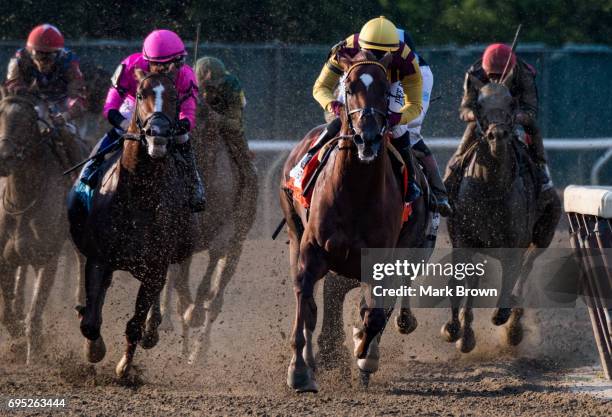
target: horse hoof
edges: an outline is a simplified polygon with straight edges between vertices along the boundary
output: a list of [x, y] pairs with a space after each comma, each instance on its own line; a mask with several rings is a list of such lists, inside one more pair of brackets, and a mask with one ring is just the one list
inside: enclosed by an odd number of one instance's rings
[[311, 369], [307, 367], [302, 370], [298, 371], [294, 365], [290, 365], [288, 371], [287, 381], [287, 385], [298, 393], [310, 392], [317, 393], [319, 389], [314, 377], [313, 373]]
[[159, 340], [159, 333], [156, 328], [155, 330], [145, 332], [142, 338], [139, 343], [140, 343], [140, 346], [144, 349], [150, 349], [156, 346]]
[[87, 361], [91, 363], [97, 363], [101, 361], [105, 357], [106, 351], [106, 347], [102, 335], [95, 340], [86, 339], [84, 343], [84, 355]]
[[506, 343], [510, 346], [518, 346], [522, 342], [524, 334], [522, 324], [519, 322], [511, 322], [506, 329]]
[[456, 341], [456, 346], [459, 351], [463, 353], [469, 353], [474, 349], [476, 345], [476, 341], [474, 332], [471, 327], [463, 328], [462, 336]]
[[400, 313], [396, 318], [396, 327], [399, 333], [406, 335], [412, 333], [418, 326], [418, 322], [415, 316], [411, 313]]
[[188, 326], [194, 328], [203, 327], [205, 318], [205, 313], [204, 306], [200, 304], [201, 305], [190, 304], [187, 308], [183, 316], [183, 319]]
[[441, 331], [441, 335], [444, 340], [449, 343], [453, 343], [457, 341], [461, 336], [461, 326], [459, 321], [450, 320], [446, 324], [442, 326]]
[[115, 371], [118, 378], [125, 378], [128, 374], [130, 370], [131, 366], [131, 361], [125, 353], [122, 358], [117, 365]]
[[512, 308], [496, 308], [492, 317], [492, 322], [495, 326], [499, 326], [505, 324], [508, 320], [509, 319], [512, 312]]
[[367, 389], [369, 385], [371, 374], [372, 376], [372, 373], [361, 370], [360, 371], [359, 380], [361, 388]]

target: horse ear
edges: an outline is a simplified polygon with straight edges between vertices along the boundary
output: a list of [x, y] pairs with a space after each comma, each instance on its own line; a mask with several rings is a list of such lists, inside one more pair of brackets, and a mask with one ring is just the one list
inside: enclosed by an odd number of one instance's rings
[[337, 54], [336, 58], [345, 73], [352, 65], [353, 63], [353, 57], [352, 57], [345, 53], [341, 52]]
[[134, 78], [137, 80], [135, 81], [141, 82], [143, 78], [144, 79], [146, 75], [142, 69], [138, 68], [136, 68], [134, 72]]
[[379, 61], [379, 63], [383, 65], [386, 69], [391, 64], [393, 57], [392, 53], [391, 52], [387, 52]]

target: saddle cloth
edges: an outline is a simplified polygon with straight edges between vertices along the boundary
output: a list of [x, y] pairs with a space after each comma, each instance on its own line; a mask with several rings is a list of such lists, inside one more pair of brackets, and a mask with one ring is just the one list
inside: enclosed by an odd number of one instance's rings
[[[304, 190], [311, 181], [316, 181], [318, 176], [328, 159], [328, 155], [332, 152], [338, 142], [338, 138], [332, 140], [322, 147], [310, 160], [304, 168], [303, 173], [300, 177], [293, 175], [293, 171], [285, 182], [285, 188], [291, 191], [294, 199], [302, 205], [305, 209], [309, 209], [311, 202], [314, 186], [310, 186], [304, 194]], [[400, 154], [394, 146], [388, 142], [387, 147], [395, 173], [402, 182], [403, 193], [402, 196], [406, 194], [408, 187], [408, 170]], [[402, 221], [407, 222], [412, 212], [412, 207], [411, 203], [405, 203], [402, 215]], [[314, 140], [310, 146], [314, 145]]]

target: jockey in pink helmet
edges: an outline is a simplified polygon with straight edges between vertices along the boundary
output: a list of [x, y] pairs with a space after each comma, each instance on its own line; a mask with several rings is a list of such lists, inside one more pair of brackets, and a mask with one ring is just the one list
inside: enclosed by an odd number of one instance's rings
[[[138, 84], [133, 74], [138, 67], [145, 72], [163, 73], [174, 79], [179, 98], [180, 105], [178, 122], [179, 130], [176, 148], [187, 162], [187, 166], [184, 170], [191, 192], [190, 204], [194, 212], [203, 210], [205, 202], [203, 185], [199, 176], [188, 133], [196, 124], [196, 99], [198, 92], [196, 77], [192, 68], [184, 62], [187, 54], [183, 41], [177, 34], [169, 30], [162, 29], [151, 32], [144, 41], [142, 52], [132, 54], [123, 60], [116, 70], [111, 80], [112, 85], [108, 92], [103, 111], [105, 117], [114, 127], [100, 142], [97, 149], [104, 149], [117, 142], [123, 132], [127, 130], [135, 104], [135, 97]], [[94, 161], [83, 169], [81, 176], [82, 181], [93, 188], [97, 184], [96, 172], [102, 161]]]

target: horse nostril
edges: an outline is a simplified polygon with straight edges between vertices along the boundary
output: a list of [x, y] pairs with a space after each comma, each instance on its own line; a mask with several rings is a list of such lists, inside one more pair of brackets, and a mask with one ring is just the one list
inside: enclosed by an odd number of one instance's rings
[[356, 144], [363, 144], [364, 142], [364, 141], [361, 135], [355, 135], [355, 136], [354, 140]]

